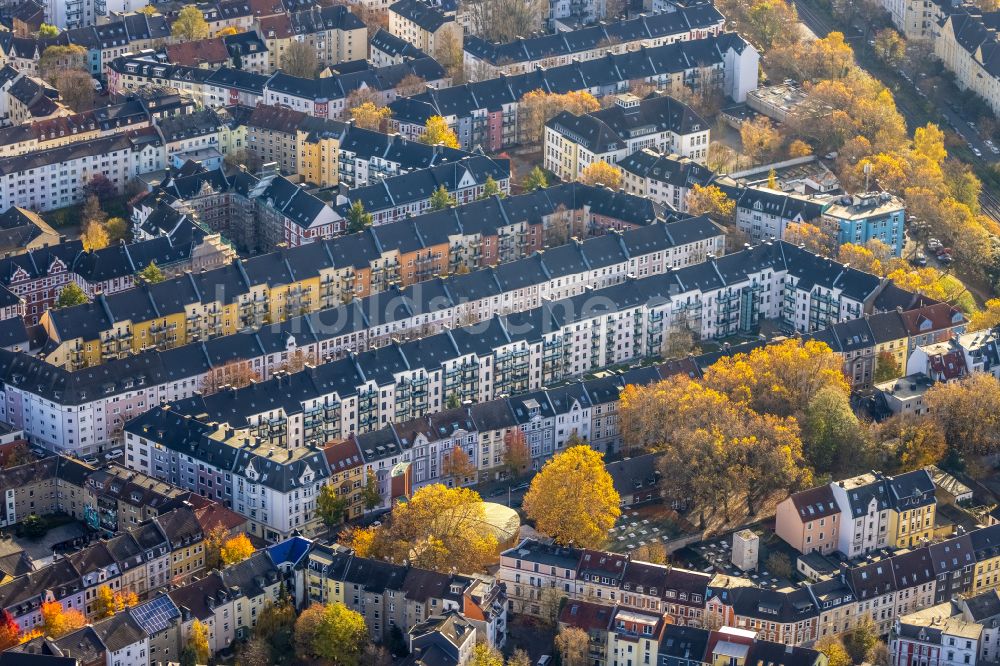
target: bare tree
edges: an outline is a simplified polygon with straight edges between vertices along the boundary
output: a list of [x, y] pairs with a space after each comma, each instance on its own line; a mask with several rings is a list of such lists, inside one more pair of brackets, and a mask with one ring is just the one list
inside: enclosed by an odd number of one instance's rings
[[94, 80], [88, 73], [77, 69], [69, 69], [58, 72], [54, 77], [54, 85], [58, 89], [63, 102], [74, 111], [80, 112], [92, 109], [95, 95]]
[[306, 42], [293, 41], [286, 49], [281, 58], [280, 64], [283, 71], [291, 76], [311, 79], [315, 77], [318, 64], [316, 49]]
[[471, 21], [471, 32], [489, 41], [509, 42], [520, 36], [525, 37], [537, 32], [544, 16], [548, 14], [548, 0], [465, 0], [462, 4], [461, 10], [469, 14]]
[[205, 377], [202, 382], [201, 389], [204, 394], [211, 394], [217, 392], [225, 386], [240, 388], [248, 385], [253, 381], [260, 380], [260, 375], [251, 365], [248, 361], [237, 361], [229, 362], [217, 368], [213, 368]]
[[559, 653], [561, 664], [565, 666], [585, 666], [587, 662], [587, 656], [589, 644], [589, 637], [586, 631], [576, 627], [567, 626], [562, 628], [555, 639], [555, 646]]
[[414, 74], [409, 74], [396, 85], [396, 91], [398, 96], [407, 97], [418, 94], [424, 91], [427, 85], [425, 79]]

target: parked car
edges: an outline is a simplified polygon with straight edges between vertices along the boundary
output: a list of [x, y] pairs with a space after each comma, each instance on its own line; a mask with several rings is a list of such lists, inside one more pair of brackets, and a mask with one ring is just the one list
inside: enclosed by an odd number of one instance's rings
[[920, 267], [926, 267], [928, 262], [926, 255], [918, 252], [910, 261], [913, 265]]
[[974, 147], [973, 146], [972, 151], [977, 157], [981, 157], [982, 153], [978, 148]]
[[122, 457], [124, 454], [121, 449], [116, 449], [106, 454], [107, 459], [116, 459]]
[[98, 464], [98, 461], [96, 457], [90, 457], [84, 458], [83, 461], [84, 462], [89, 465], [94, 466]]

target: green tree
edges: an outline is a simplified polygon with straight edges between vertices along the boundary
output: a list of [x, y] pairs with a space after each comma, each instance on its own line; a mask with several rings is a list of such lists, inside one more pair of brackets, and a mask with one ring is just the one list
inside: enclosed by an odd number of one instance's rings
[[817, 471], [823, 472], [834, 471], [834, 464], [849, 464], [855, 459], [854, 455], [860, 448], [859, 443], [862, 436], [862, 428], [850, 405], [848, 396], [836, 387], [827, 387], [820, 390], [807, 405], [803, 422], [803, 433], [804, 455]]
[[162, 282], [166, 277], [156, 264], [154, 261], [137, 273], [137, 277], [143, 282], [150, 284]]
[[430, 202], [432, 210], [442, 210], [457, 204], [455, 199], [446, 189], [443, 184], [438, 189], [433, 192], [430, 198]]
[[362, 500], [367, 510], [371, 510], [380, 504], [382, 499], [379, 487], [378, 481], [373, 471], [369, 469], [367, 475], [366, 482], [361, 493]]
[[446, 399], [446, 403], [445, 407], [448, 409], [455, 409], [461, 407], [461, 402], [459, 396], [453, 392], [448, 395]]
[[334, 486], [330, 484], [325, 484], [320, 489], [317, 499], [317, 514], [327, 527], [332, 527], [343, 521], [345, 512], [348, 506], [347, 498], [339, 494]]
[[112, 217], [105, 222], [105, 230], [108, 236], [110, 244], [116, 244], [127, 240], [129, 235], [128, 224], [122, 217]]
[[197, 666], [198, 660], [196, 651], [192, 644], [188, 643], [181, 651], [179, 660], [180, 666]]
[[532, 191], [548, 187], [548, 184], [546, 176], [543, 170], [536, 165], [527, 175], [522, 185], [526, 191]]
[[484, 188], [482, 194], [477, 198], [484, 199], [494, 196], [502, 198], [506, 195], [501, 190], [498, 184], [492, 176], [489, 176], [484, 184]]
[[350, 233], [356, 233], [364, 230], [372, 225], [373, 221], [372, 215], [364, 210], [364, 206], [360, 200], [355, 200], [349, 209], [347, 217], [348, 221], [347, 231]]
[[60, 292], [54, 307], [57, 308], [67, 307], [82, 304], [88, 302], [87, 296], [77, 284], [70, 282]]
[[187, 5], [181, 9], [171, 27], [171, 34], [173, 38], [182, 41], [193, 41], [203, 39], [207, 37], [209, 33], [209, 26], [202, 13], [195, 5]]
[[879, 642], [879, 632], [870, 615], [865, 614], [854, 629], [847, 635], [844, 645], [854, 664], [860, 664], [866, 661]]

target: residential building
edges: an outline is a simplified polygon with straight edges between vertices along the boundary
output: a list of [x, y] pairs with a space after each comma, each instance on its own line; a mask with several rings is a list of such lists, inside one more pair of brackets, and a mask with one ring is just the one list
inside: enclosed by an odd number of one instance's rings
[[995, 60], [993, 56], [997, 49], [997, 39], [995, 27], [1000, 16], [999, 12], [984, 12], [973, 6], [964, 5], [942, 13], [942, 17], [932, 31], [935, 54], [954, 76], [958, 86], [983, 98], [996, 114], [1000, 109], [1000, 78], [994, 64]]
[[827, 554], [837, 550], [839, 543], [839, 523], [841, 516], [841, 510], [829, 485], [825, 485], [794, 493], [778, 504], [776, 514], [775, 533], [799, 552], [805, 554], [816, 551], [822, 554]]
[[822, 217], [838, 228], [837, 245], [848, 243], [862, 246], [872, 240], [883, 242], [897, 258], [902, 255], [904, 243], [905, 211], [903, 201], [887, 192], [870, 192], [836, 199], [822, 211]]
[[688, 196], [695, 185], [704, 187], [710, 184], [715, 176], [713, 172], [690, 158], [676, 155], [660, 153], [650, 148], [645, 148], [616, 161], [622, 173], [622, 186], [626, 192], [647, 198], [681, 212], [688, 212]]
[[737, 101], [743, 101], [747, 91], [756, 87], [758, 53], [734, 32], [618, 54], [608, 54], [605, 58], [456, 86], [430, 89], [423, 93], [392, 102], [389, 128], [410, 139], [416, 139], [424, 131], [428, 117], [440, 115], [455, 132], [463, 149], [470, 150], [477, 145], [488, 151], [497, 151], [517, 145], [525, 140], [528, 131], [519, 121], [519, 104], [525, 94], [537, 89], [558, 93], [586, 90], [599, 98], [628, 92], [631, 82], [638, 80], [655, 84], [667, 94], [679, 94], [682, 88], [720, 85], [722, 93]]
[[467, 80], [476, 81], [531, 72], [541, 67], [546, 69], [568, 65], [574, 61], [583, 61], [604, 58], [608, 52], [620, 54], [643, 47], [654, 47], [681, 41], [700, 39], [721, 34], [724, 26], [724, 18], [713, 6], [677, 6], [674, 11], [658, 13], [580, 27], [572, 30], [519, 39], [506, 43], [494, 43], [474, 35], [466, 35], [463, 46], [464, 54], [463, 63]]
[[619, 95], [612, 107], [579, 116], [563, 111], [547, 122], [544, 131], [544, 167], [564, 180], [576, 180], [589, 165], [599, 162], [614, 164], [641, 149], [648, 148], [663, 152], [674, 153], [700, 163], [704, 162], [710, 140], [710, 126], [685, 104], [671, 97], [654, 93], [644, 99], [628, 94]]
[[425, 0], [399, 0], [388, 7], [388, 32], [426, 53], [437, 54], [448, 48], [461, 48], [463, 37], [463, 26], [456, 21], [454, 13], [447, 13]]

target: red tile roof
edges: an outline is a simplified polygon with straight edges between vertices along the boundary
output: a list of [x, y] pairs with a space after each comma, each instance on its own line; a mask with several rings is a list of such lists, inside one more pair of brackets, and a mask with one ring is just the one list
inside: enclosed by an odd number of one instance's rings
[[226, 63], [230, 57], [222, 37], [216, 37], [202, 40], [173, 44], [166, 46], [167, 59], [172, 64], [194, 67], [198, 67], [202, 65], [214, 65]]

